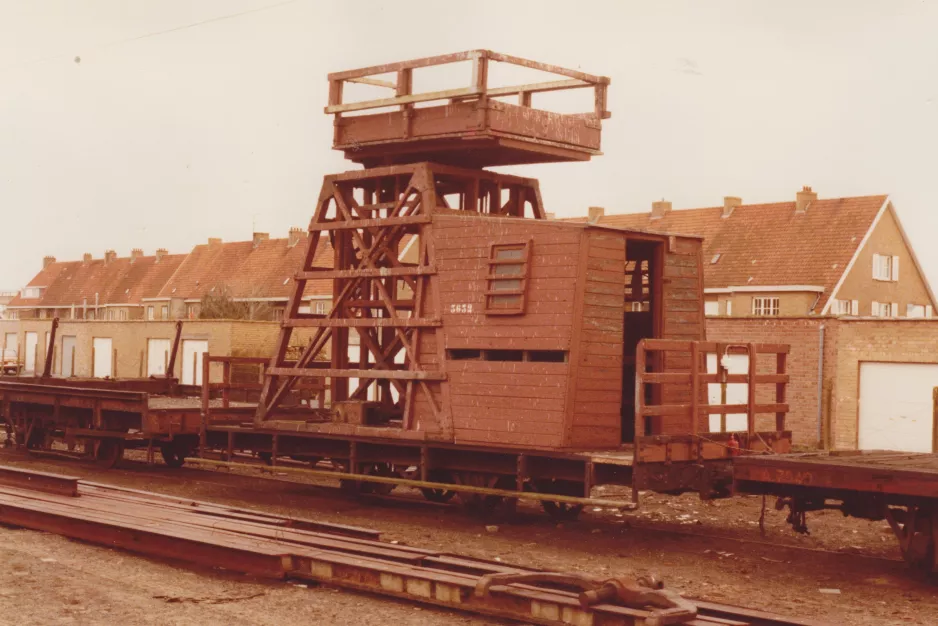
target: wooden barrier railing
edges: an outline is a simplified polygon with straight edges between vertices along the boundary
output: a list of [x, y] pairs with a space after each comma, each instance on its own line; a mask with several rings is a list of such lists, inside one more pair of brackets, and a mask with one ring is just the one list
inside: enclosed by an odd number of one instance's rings
[[[663, 455], [665, 460], [687, 460], [725, 457], [734, 454], [734, 440], [741, 451], [781, 451], [775, 442], [785, 440], [782, 448], [790, 447], [790, 435], [785, 430], [786, 415], [789, 410], [786, 397], [790, 378], [787, 372], [788, 345], [755, 343], [741, 344], [696, 341], [647, 339], [640, 342], [636, 354], [636, 387], [635, 410], [636, 462], [659, 457], [639, 454], [639, 448], [685, 440], [697, 451], [673, 457], [671, 447]], [[748, 359], [745, 373], [730, 374], [723, 357], [744, 354]], [[731, 384], [746, 385], [746, 403], [726, 403], [726, 386]], [[727, 433], [726, 414], [746, 414], [746, 429]], [[774, 430], [760, 432], [756, 429], [756, 415], [775, 414]], [[721, 385], [721, 402], [714, 404], [709, 403], [707, 385]], [[710, 415], [721, 415], [721, 429], [711, 433], [709, 426]], [[760, 373], [761, 356], [769, 357], [772, 371]], [[759, 403], [758, 397], [767, 395], [760, 390], [769, 385], [772, 401]], [[662, 420], [652, 429], [648, 428], [648, 418], [669, 418], [670, 426]], [[708, 355], [715, 355], [715, 371], [708, 371]], [[700, 441], [708, 441], [716, 445], [706, 449]], [[653, 393], [646, 394], [647, 387], [652, 385]], [[652, 395], [653, 401], [646, 401], [646, 395]]]
[[[202, 363], [201, 408], [201, 437], [203, 447], [206, 428], [213, 420], [217, 422], [226, 418], [237, 418], [241, 421], [250, 421], [254, 413], [257, 399], [262, 389], [266, 373], [270, 363], [270, 357], [260, 357], [212, 356], [205, 352]], [[297, 401], [306, 401], [311, 408], [315, 399], [316, 407], [322, 409], [325, 404], [326, 386], [324, 377], [306, 378], [294, 388], [293, 393]], [[258, 369], [255, 382], [233, 382], [232, 371], [234, 366], [253, 366]], [[211, 366], [214, 362], [222, 365], [221, 382], [211, 382]], [[232, 407], [232, 396], [232, 392], [243, 392], [236, 394], [245, 405], [238, 407]], [[220, 406], [212, 406], [212, 399], [220, 399]], [[315, 364], [327, 367], [329, 363]]]

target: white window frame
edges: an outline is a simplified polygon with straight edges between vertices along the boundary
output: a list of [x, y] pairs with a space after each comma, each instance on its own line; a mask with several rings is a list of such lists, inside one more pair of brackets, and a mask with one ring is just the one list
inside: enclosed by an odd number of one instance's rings
[[720, 304], [719, 300], [710, 300], [704, 302], [705, 308], [705, 316], [720, 316]]
[[886, 255], [873, 254], [873, 279], [888, 282], [897, 282], [899, 275], [899, 257]]
[[327, 309], [328, 301], [324, 300], [318, 300], [315, 304], [315, 315], [324, 315], [327, 313]]
[[169, 305], [161, 305], [160, 314], [160, 319], [163, 320], [168, 320], [169, 318]]
[[881, 303], [873, 300], [871, 307], [871, 313], [873, 317], [886, 318], [891, 317], [893, 307], [888, 303]]
[[148, 307], [147, 305], [146, 319], [149, 321], [154, 321], [155, 319], [155, 306], [153, 305], [149, 305]]
[[762, 297], [752, 297], [752, 316], [778, 316], [780, 312], [780, 297], [775, 297], [764, 296]]

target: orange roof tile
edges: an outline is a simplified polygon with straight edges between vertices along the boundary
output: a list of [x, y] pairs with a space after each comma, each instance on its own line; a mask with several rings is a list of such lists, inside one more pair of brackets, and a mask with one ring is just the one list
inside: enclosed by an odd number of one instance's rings
[[[195, 247], [186, 257], [172, 277], [164, 284], [157, 295], [161, 298], [175, 298], [198, 299], [220, 287], [225, 287], [233, 298], [288, 298], [293, 291], [292, 278], [297, 271], [301, 269], [308, 245], [308, 233], [298, 233], [298, 241], [291, 247], [287, 238], [262, 240], [255, 246], [253, 241], [202, 244]], [[313, 265], [327, 268], [332, 266], [333, 252], [327, 237], [322, 237]], [[305, 297], [332, 295], [332, 281], [310, 281], [307, 285]]]
[[794, 202], [742, 205], [736, 207], [728, 217], [721, 218], [723, 207], [671, 210], [659, 219], [652, 219], [650, 212], [602, 216], [598, 224], [619, 227], [702, 236], [704, 240], [704, 275], [706, 287], [806, 285], [823, 287], [824, 291], [814, 311], [821, 310], [887, 198], [883, 195], [871, 196], [814, 200], [803, 214], [796, 213]]
[[94, 259], [88, 262], [79, 261], [51, 263], [32, 279], [26, 287], [42, 287], [40, 298], [25, 298], [22, 293], [11, 301], [10, 306], [31, 306], [44, 308], [89, 305], [126, 304], [136, 304], [152, 290], [155, 284], [162, 284], [178, 267], [186, 255], [165, 255], [157, 262], [156, 256], [148, 256], [115, 258], [107, 262], [103, 259]]

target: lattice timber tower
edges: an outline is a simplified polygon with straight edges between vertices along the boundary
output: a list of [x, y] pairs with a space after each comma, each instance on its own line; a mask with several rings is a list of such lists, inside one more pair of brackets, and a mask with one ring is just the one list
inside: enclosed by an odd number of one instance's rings
[[[521, 317], [525, 310], [531, 238], [511, 235], [505, 218], [546, 219], [537, 181], [483, 169], [492, 166], [588, 160], [600, 151], [601, 120], [607, 118], [606, 93], [610, 79], [480, 50], [330, 74], [327, 113], [334, 115], [334, 147], [365, 169], [326, 176], [309, 229], [308, 250], [285, 313], [279, 343], [267, 373], [256, 416], [256, 424], [323, 432], [376, 434], [452, 441], [454, 426], [448, 395], [447, 356], [441, 330], [445, 313], [464, 314], [467, 322], [480, 315], [501, 319]], [[499, 226], [485, 264], [486, 279], [458, 285], [441, 277], [440, 263], [458, 264], [463, 246], [452, 247], [452, 237], [465, 237], [465, 246], [474, 246], [481, 218], [494, 219]], [[532, 107], [532, 96], [541, 92], [592, 89], [592, 112], [566, 115]], [[443, 68], [450, 81], [461, 66], [472, 71], [468, 86], [415, 94], [414, 77]], [[317, 408], [297, 407], [294, 391], [310, 378], [328, 380], [329, 406]], [[332, 310], [318, 315], [301, 306], [308, 283], [327, 280], [333, 282]], [[508, 87], [490, 87], [490, 74], [500, 67], [507, 71], [550, 74], [551, 80]], [[353, 89], [385, 89], [390, 97], [347, 102]], [[474, 293], [463, 302], [447, 304], [442, 294], [458, 287]], [[449, 243], [441, 250], [444, 233]]]

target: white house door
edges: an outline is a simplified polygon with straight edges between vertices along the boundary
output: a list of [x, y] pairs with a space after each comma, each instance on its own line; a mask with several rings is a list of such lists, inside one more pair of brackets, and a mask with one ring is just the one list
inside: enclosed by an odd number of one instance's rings
[[112, 375], [112, 359], [113, 355], [112, 348], [112, 338], [93, 338], [93, 361], [92, 376], [98, 378], [104, 378]]
[[26, 332], [25, 335], [24, 358], [24, 371], [31, 373], [35, 373], [36, 367], [38, 348], [38, 332]]
[[201, 385], [202, 381], [203, 355], [208, 352], [208, 340], [182, 340], [182, 384]]
[[861, 450], [889, 450], [915, 452], [932, 452], [933, 430], [933, 389], [938, 386], [938, 364], [884, 363], [860, 363], [860, 374], [858, 446]]
[[147, 376], [165, 376], [168, 364], [169, 356], [171, 348], [171, 341], [168, 339], [148, 339], [147, 364]]
[[[720, 384], [711, 382], [708, 386], [708, 403], [712, 405], [717, 404], [746, 404], [748, 400], [748, 385], [744, 383], [737, 383], [727, 384], [725, 402], [723, 400], [723, 392]], [[722, 357], [729, 374], [746, 374], [748, 370], [748, 355], [733, 354]], [[738, 432], [747, 430], [747, 414], [726, 414], [726, 432]], [[721, 414], [710, 414], [709, 419], [709, 432], [721, 432]], [[707, 354], [707, 373], [712, 374], [717, 373], [717, 354]]]
[[62, 336], [62, 350], [61, 373], [62, 377], [70, 377], [74, 375], [74, 363], [76, 343], [76, 336]]

